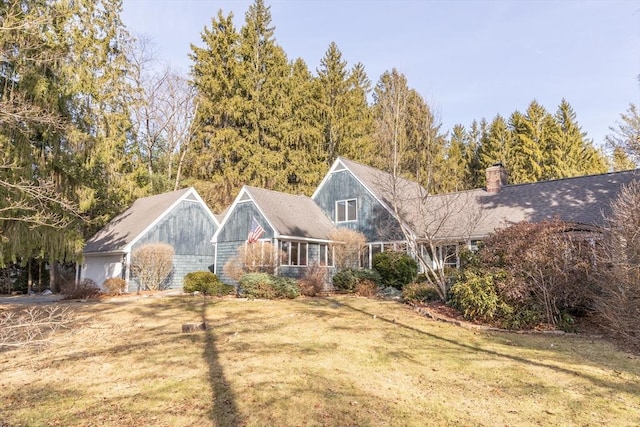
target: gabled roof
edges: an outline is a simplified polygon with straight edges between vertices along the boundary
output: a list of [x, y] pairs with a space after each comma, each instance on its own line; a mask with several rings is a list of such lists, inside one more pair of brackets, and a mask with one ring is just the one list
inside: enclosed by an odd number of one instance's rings
[[[289, 237], [322, 240], [329, 240], [329, 236], [336, 228], [320, 208], [311, 198], [301, 195], [295, 195], [244, 185], [233, 204], [226, 214], [221, 226], [230, 218], [237, 204], [249, 197], [274, 231], [274, 238]], [[212, 240], [217, 240], [217, 232]]]
[[[314, 198], [331, 174], [345, 169], [351, 172], [354, 177], [395, 217], [394, 206], [400, 206], [399, 201], [419, 200], [423, 198], [427, 195], [427, 190], [417, 183], [400, 177], [394, 178], [392, 174], [373, 167], [362, 164], [342, 157], [338, 157], [323, 180], [314, 193]], [[399, 216], [403, 216], [401, 211]]]
[[123, 253], [127, 252], [131, 245], [146, 233], [145, 232], [170, 212], [174, 206], [184, 199], [190, 199], [201, 203], [217, 225], [218, 221], [200, 197], [193, 187], [183, 189], [138, 199], [125, 211], [116, 217], [87, 241], [83, 253], [101, 253], [108, 252]]
[[497, 194], [480, 189], [430, 196], [425, 188], [414, 182], [402, 178], [394, 179], [390, 173], [340, 157], [335, 162], [314, 195], [318, 192], [331, 173], [346, 169], [393, 215], [407, 225], [414, 234], [422, 238], [451, 239], [482, 238], [499, 228], [524, 221], [538, 222], [549, 219], [556, 219], [592, 227], [604, 226], [604, 218], [609, 214], [610, 205], [623, 185], [640, 178], [640, 169], [627, 171], [552, 180], [526, 184], [504, 185]]
[[421, 211], [414, 206], [410, 221], [420, 235], [427, 235], [444, 239], [460, 237], [484, 237], [499, 228], [524, 221], [538, 222], [555, 219], [591, 227], [600, 227], [605, 225], [605, 218], [609, 215], [611, 202], [615, 199], [622, 186], [640, 178], [640, 170], [627, 171], [560, 179], [533, 183], [502, 186], [499, 192], [490, 193], [483, 189], [427, 197], [422, 204]]

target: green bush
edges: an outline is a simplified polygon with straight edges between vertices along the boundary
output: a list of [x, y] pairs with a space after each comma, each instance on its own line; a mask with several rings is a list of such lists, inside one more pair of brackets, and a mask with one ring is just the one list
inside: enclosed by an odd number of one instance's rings
[[381, 282], [380, 276], [376, 271], [367, 269], [345, 269], [335, 274], [332, 279], [334, 289], [338, 291], [347, 292], [354, 292], [359, 284], [364, 281], [370, 281], [378, 286]]
[[270, 299], [287, 298], [292, 299], [300, 296], [300, 290], [295, 279], [277, 276], [265, 273], [250, 273], [245, 275], [240, 279], [239, 284], [240, 294], [249, 298], [257, 298]]
[[441, 299], [437, 290], [433, 285], [423, 282], [418, 283], [411, 283], [404, 286], [402, 290], [402, 296], [405, 301], [418, 302], [424, 302], [437, 301]]
[[291, 278], [279, 276], [272, 276], [274, 281], [274, 286], [277, 292], [278, 298], [296, 299], [300, 295], [300, 288], [296, 280]]
[[119, 295], [125, 291], [126, 283], [125, 279], [119, 278], [111, 278], [104, 281], [103, 286], [107, 291], [108, 295]]
[[452, 287], [450, 293], [450, 303], [455, 307], [460, 310], [466, 319], [473, 320], [492, 320], [496, 317], [509, 312], [503, 299], [499, 296], [495, 281], [496, 276], [492, 274], [485, 274], [469, 270], [460, 276], [458, 280]]
[[222, 283], [214, 273], [207, 271], [195, 271], [187, 274], [183, 280], [183, 289], [185, 293], [199, 292], [206, 295], [222, 296], [231, 294], [235, 289], [233, 286]]
[[404, 252], [386, 251], [378, 253], [374, 256], [372, 261], [373, 267], [380, 275], [384, 286], [390, 286], [400, 290], [406, 285], [412, 282], [417, 278], [418, 270], [418, 266], [415, 260]]

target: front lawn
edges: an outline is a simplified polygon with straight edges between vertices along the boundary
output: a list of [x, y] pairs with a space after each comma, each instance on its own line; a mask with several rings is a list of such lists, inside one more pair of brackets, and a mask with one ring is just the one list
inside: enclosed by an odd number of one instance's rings
[[[603, 340], [577, 335], [539, 335], [473, 330], [426, 319], [401, 303], [345, 296], [277, 301], [209, 298], [183, 296], [160, 298], [117, 298], [107, 301], [57, 303], [75, 308], [79, 322], [68, 332], [56, 332], [46, 349], [22, 348], [0, 353], [0, 425], [168, 426], [209, 425], [287, 426], [472, 425], [479, 426], [512, 425], [640, 425], [640, 358], [619, 351]], [[205, 320], [211, 328], [204, 333], [182, 334], [181, 324]]]

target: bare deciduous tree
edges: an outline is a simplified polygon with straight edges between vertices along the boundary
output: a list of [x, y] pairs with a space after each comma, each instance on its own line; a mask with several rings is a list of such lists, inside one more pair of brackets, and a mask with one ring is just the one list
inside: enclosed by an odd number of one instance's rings
[[332, 247], [335, 268], [336, 267], [338, 271], [351, 268], [357, 268], [360, 264], [360, 257], [365, 246], [366, 242], [366, 238], [362, 233], [348, 229], [338, 229], [329, 236], [330, 240], [333, 242]]
[[608, 220], [608, 229], [599, 252], [600, 256], [598, 263], [601, 275], [600, 280], [601, 291], [596, 300], [597, 308], [605, 326], [616, 336], [636, 348], [640, 348], [640, 181], [635, 181], [622, 188], [618, 197], [612, 204], [612, 212]]
[[166, 243], [152, 243], [141, 246], [132, 252], [131, 265], [131, 269], [138, 281], [138, 290], [145, 289], [154, 291], [162, 289], [173, 270], [173, 262], [174, 250], [172, 246]]
[[151, 41], [148, 37], [142, 36], [137, 40], [137, 46], [130, 56], [134, 65], [133, 84], [136, 89], [136, 97], [133, 108], [134, 127], [141, 157], [145, 159], [149, 176], [159, 171], [161, 162], [167, 179], [175, 181], [174, 188], [178, 187], [182, 165], [193, 131], [192, 124], [196, 108], [195, 89], [187, 79], [167, 66], [159, 71], [155, 68], [156, 63]]
[[238, 247], [236, 255], [227, 261], [223, 268], [224, 273], [235, 281], [239, 281], [242, 276], [248, 273], [252, 273], [257, 272], [273, 274], [276, 270], [281, 254], [270, 242], [263, 241], [259, 241], [254, 243], [247, 243]]

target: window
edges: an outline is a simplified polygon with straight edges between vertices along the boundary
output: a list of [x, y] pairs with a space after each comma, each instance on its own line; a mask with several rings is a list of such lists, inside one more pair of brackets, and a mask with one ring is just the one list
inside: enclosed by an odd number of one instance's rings
[[336, 202], [336, 222], [357, 221], [357, 199], [350, 199], [348, 200], [342, 200]]
[[299, 266], [303, 266], [307, 265], [307, 242], [295, 242], [281, 241], [280, 247], [281, 253], [281, 265]]
[[319, 260], [319, 266], [333, 266], [332, 248], [326, 244], [319, 244], [318, 254]]
[[457, 246], [453, 245], [443, 246], [438, 248], [440, 253], [440, 257], [443, 267], [457, 268], [458, 264], [457, 251]]

